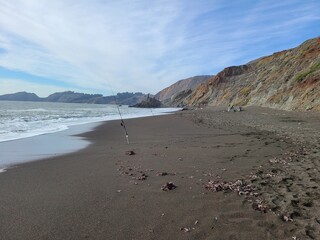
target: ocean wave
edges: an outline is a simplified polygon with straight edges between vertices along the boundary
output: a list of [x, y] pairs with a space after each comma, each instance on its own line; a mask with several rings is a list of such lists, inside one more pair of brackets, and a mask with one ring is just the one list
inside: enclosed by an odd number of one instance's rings
[[[19, 102], [16, 106], [11, 102], [7, 109], [4, 103], [0, 111], [0, 142], [15, 140], [44, 134], [52, 133], [68, 129], [71, 126], [89, 123], [112, 120], [120, 119], [119, 113], [117, 107], [114, 105], [105, 105], [71, 104], [63, 104], [35, 103], [36, 107], [30, 106], [30, 102], [27, 103], [27, 107], [25, 107], [23, 103]], [[177, 111], [177, 108], [157, 109], [144, 109], [130, 108], [126, 106], [122, 106], [120, 109], [123, 119], [142, 117], [164, 114], [170, 112]]]

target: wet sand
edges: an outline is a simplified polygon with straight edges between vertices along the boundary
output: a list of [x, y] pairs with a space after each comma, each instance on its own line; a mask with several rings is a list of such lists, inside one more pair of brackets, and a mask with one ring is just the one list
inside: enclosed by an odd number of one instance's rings
[[15, 165], [33, 161], [41, 159], [53, 157], [58, 156], [77, 151], [86, 147], [91, 143], [80, 136], [74, 136], [74, 135], [89, 131], [99, 125], [99, 123], [89, 123], [86, 124], [71, 126], [67, 130], [25, 138], [10, 141], [0, 142], [0, 151], [1, 155], [0, 162], [0, 169], [6, 170], [7, 169], [15, 166]]
[[[318, 184], [320, 180], [319, 165], [319, 114], [292, 113], [261, 108], [247, 108], [244, 112], [228, 113], [221, 109], [209, 109], [183, 112], [172, 115], [126, 120], [131, 145], [126, 144], [123, 130], [119, 125], [119, 121], [107, 122], [84, 135], [92, 144], [87, 148], [77, 152], [45, 160], [20, 165], [0, 175], [0, 239], [291, 239], [295, 236], [299, 239], [318, 238], [320, 231]], [[254, 188], [253, 194], [239, 196], [238, 192], [228, 191], [213, 192], [205, 188], [209, 180], [222, 182], [236, 181], [240, 179]], [[169, 180], [177, 186], [175, 190], [164, 191], [160, 188]], [[264, 214], [256, 205], [267, 206]], [[127, 155], [126, 151], [133, 151], [136, 155]]]

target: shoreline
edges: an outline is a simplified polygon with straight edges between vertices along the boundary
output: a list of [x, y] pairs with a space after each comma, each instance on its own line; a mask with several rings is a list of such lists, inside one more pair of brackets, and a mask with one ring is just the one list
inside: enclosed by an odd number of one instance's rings
[[[0, 150], [3, 161], [0, 160], [0, 173], [4, 172], [19, 165], [24, 163], [37, 161], [76, 152], [92, 144], [80, 135], [94, 130], [95, 128], [109, 121], [120, 121], [120, 119], [109, 119], [109, 120], [89, 122], [90, 123], [82, 123], [75, 125], [70, 125], [67, 129], [31, 136], [0, 142]], [[137, 117], [127, 116], [123, 118], [124, 120], [164, 115], [173, 113], [172, 108], [168, 108], [170, 112], [158, 112], [154, 115], [142, 115]], [[178, 108], [175, 112], [179, 112]], [[59, 144], [55, 144], [57, 141]]]
[[[319, 230], [315, 219], [318, 203], [315, 186], [310, 180], [320, 178], [311, 165], [319, 153], [310, 152], [307, 148], [317, 146], [318, 124], [319, 114], [308, 118], [302, 114], [258, 108], [248, 108], [242, 113], [227, 113], [221, 109], [206, 109], [194, 111], [179, 112], [175, 114], [127, 120], [127, 124], [131, 145], [127, 145], [122, 129], [116, 121], [108, 121], [91, 131], [80, 135], [93, 143], [86, 148], [76, 152], [44, 160], [23, 164], [1, 175], [0, 204], [2, 208], [2, 217], [0, 221], [0, 237], [6, 239], [152, 239], [287, 239], [316, 235]], [[232, 192], [212, 192], [205, 188], [209, 180], [222, 181], [234, 181], [244, 179], [257, 187], [256, 192], [269, 208], [266, 214], [253, 209], [250, 199]], [[284, 159], [286, 152], [297, 152], [295, 156], [288, 156], [287, 160], [288, 164], [270, 163], [271, 159]], [[170, 191], [162, 191], [161, 187], [170, 180], [178, 187]], [[278, 212], [292, 218], [294, 221], [284, 222]], [[309, 141], [308, 146], [299, 153], [305, 141]], [[134, 151], [136, 155], [125, 155], [128, 150]], [[293, 202], [295, 193], [300, 202]], [[268, 175], [274, 169], [278, 169], [274, 175]], [[306, 204], [310, 199], [312, 204]], [[252, 179], [254, 173], [256, 178]]]
[[18, 139], [9, 141], [1, 142], [0, 145], [0, 150], [3, 161], [0, 161], [0, 167], [5, 171], [16, 167], [22, 164], [29, 162], [40, 161], [45, 159], [70, 153], [75, 152], [84, 148], [92, 144], [84, 138], [79, 136], [77, 136], [85, 132], [91, 131], [100, 124], [103, 124], [103, 122], [100, 123], [96, 122], [94, 123], [90, 123], [78, 125], [70, 126], [69, 129], [64, 130], [52, 133], [43, 134], [35, 136]]

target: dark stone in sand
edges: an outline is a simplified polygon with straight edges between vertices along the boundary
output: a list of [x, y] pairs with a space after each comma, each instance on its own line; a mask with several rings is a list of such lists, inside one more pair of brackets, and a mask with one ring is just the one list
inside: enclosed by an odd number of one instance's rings
[[303, 205], [303, 206], [308, 207], [312, 207], [313, 206], [313, 202], [311, 201], [306, 201], [308, 202], [304, 202]]
[[173, 182], [168, 182], [164, 185], [163, 185], [161, 189], [164, 191], [171, 190], [175, 189], [176, 187]]
[[134, 151], [130, 150], [131, 151], [126, 151], [126, 155], [135, 155], [136, 153]]

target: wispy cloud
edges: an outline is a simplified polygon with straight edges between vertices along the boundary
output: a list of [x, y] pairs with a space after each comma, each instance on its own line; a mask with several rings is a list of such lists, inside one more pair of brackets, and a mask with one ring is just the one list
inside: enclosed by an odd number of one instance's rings
[[75, 89], [89, 88], [106, 94], [111, 88], [115, 91], [132, 91], [155, 92], [182, 78], [200, 74], [213, 74], [227, 66], [240, 64], [269, 53], [294, 46], [305, 39], [319, 35], [320, 20], [319, 16], [320, 2], [311, 0], [305, 1], [290, 0], [278, 1], [246, 1], [228, 2], [220, 0], [196, 1], [172, 1], [167, 0], [157, 1], [131, 1], [127, 0], [111, 1], [96, 0], [90, 1], [11, 0], [13, 1], [0, 0], [0, 66], [9, 69], [23, 71], [73, 85]]

